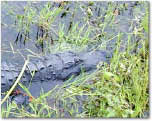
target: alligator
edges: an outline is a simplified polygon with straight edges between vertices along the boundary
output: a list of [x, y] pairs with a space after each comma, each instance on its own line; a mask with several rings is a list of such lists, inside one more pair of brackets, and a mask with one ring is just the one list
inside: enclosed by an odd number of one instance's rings
[[[96, 51], [87, 52], [83, 52], [77, 53], [69, 51], [63, 53], [49, 54], [45, 56], [43, 56], [39, 58], [30, 58], [30, 61], [27, 66], [23, 76], [22, 77], [20, 81], [23, 82], [27, 82], [46, 81], [51, 81], [56, 80], [65, 81], [70, 77], [79, 75], [82, 71], [88, 72], [96, 69], [97, 64], [102, 61], [103, 62], [108, 62], [110, 57], [108, 53], [106, 51], [100, 50], [94, 50]], [[18, 65], [4, 62], [2, 62], [1, 67], [1, 92], [5, 92], [9, 90], [18, 76], [22, 68]], [[34, 73], [34, 76], [31, 74]]]

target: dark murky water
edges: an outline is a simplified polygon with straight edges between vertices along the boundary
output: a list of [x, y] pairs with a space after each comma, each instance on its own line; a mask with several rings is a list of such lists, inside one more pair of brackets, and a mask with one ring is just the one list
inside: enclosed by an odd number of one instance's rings
[[[100, 38], [105, 41], [118, 34], [118, 32], [122, 32], [123, 34], [122, 40], [125, 42], [128, 38], [128, 33], [130, 33], [134, 31], [135, 27], [137, 27], [138, 29], [139, 24], [137, 20], [134, 19], [141, 19], [145, 12], [145, 10], [142, 4], [138, 4], [138, 2], [94, 2], [94, 4], [89, 6], [89, 2], [69, 2], [64, 6], [64, 10], [67, 12], [64, 16], [64, 12], [61, 12], [57, 17], [54, 23], [52, 28], [57, 32], [58, 32], [59, 24], [61, 24], [65, 25], [65, 32], [67, 31], [71, 23], [75, 23], [80, 22], [79, 26], [83, 26], [86, 22], [85, 18], [89, 18], [86, 14], [87, 7], [91, 9], [93, 14], [89, 19], [90, 23], [88, 23], [98, 29], [97, 24], [101, 24], [105, 22], [106, 20], [107, 24], [105, 28], [106, 37]], [[1, 27], [2, 33], [2, 61], [9, 61], [13, 62], [13, 60], [17, 62], [18, 62], [24, 59], [19, 59], [21, 56], [18, 54], [12, 54], [12, 52], [6, 52], [8, 51], [12, 51], [10, 44], [11, 43], [14, 48], [14, 51], [19, 50], [24, 55], [26, 55], [30, 53], [24, 49], [29, 49], [34, 52], [37, 53], [41, 53], [41, 50], [35, 46], [36, 42], [37, 26], [33, 24], [30, 28], [30, 32], [29, 35], [30, 41], [26, 42], [25, 46], [23, 43], [23, 36], [21, 41], [16, 44], [14, 43], [17, 38], [18, 32], [15, 27], [15, 19], [10, 14], [12, 10], [13, 10], [16, 15], [19, 14], [24, 14], [24, 7], [29, 3], [27, 2], [2, 2], [2, 29]], [[115, 18], [115, 24], [110, 25], [112, 18], [112, 16], [110, 20], [110, 16], [107, 21], [105, 17], [108, 14], [109, 4], [113, 4], [113, 8], [111, 8], [111, 11], [113, 11], [120, 6], [124, 6], [126, 3], [127, 7], [126, 8], [124, 7], [120, 9], [118, 14]], [[36, 9], [38, 13], [44, 6], [47, 2], [33, 2], [29, 5], [34, 9]], [[108, 51], [114, 48], [115, 42], [118, 38], [115, 38], [108, 42], [107, 43], [107, 51]], [[57, 40], [58, 36], [52, 31], [50, 36], [54, 39], [52, 40]], [[57, 7], [61, 4], [53, 2], [52, 3], [52, 9]], [[94, 31], [94, 35], [100, 34], [101, 30], [97, 31]], [[132, 36], [132, 41], [136, 41], [137, 37]], [[95, 45], [91, 48], [96, 47]], [[103, 43], [98, 42], [101, 44]], [[138, 9], [135, 8], [137, 7]]]
[[[64, 10], [66, 10], [66, 14], [63, 12], [60, 13], [53, 24], [53, 30], [57, 32], [59, 28], [59, 24], [64, 24], [65, 26], [64, 32], [68, 32], [69, 27], [75, 23], [80, 22], [79, 26], [86, 24], [86, 20], [85, 18], [89, 19], [88, 21], [90, 25], [96, 29], [97, 29], [97, 31], [93, 31], [91, 35], [89, 36], [93, 36], [101, 33], [102, 32], [101, 28], [99, 31], [99, 24], [106, 22], [107, 24], [103, 32], [107, 35], [103, 37], [100, 37], [98, 43], [91, 44], [85, 49], [91, 49], [98, 48], [101, 43], [102, 45], [103, 41], [106, 41], [106, 51], [110, 51], [112, 53], [116, 43], [117, 37], [115, 37], [119, 32], [123, 33], [121, 40], [123, 41], [122, 44], [121, 49], [124, 50], [128, 39], [128, 34], [134, 32], [135, 28], [139, 28], [141, 18], [145, 15], [145, 8], [143, 4], [139, 4], [138, 2], [126, 2], [121, 1], [123, 2], [96, 2], [95, 1], [93, 5], [91, 5], [90, 6], [88, 2], [69, 2], [64, 6]], [[2, 37], [1, 38], [1, 53], [2, 61], [6, 61], [7, 62], [23, 64], [25, 59], [21, 56], [22, 54], [25, 58], [28, 54], [32, 54], [26, 49], [28, 49], [38, 54], [42, 54], [42, 53], [41, 49], [36, 46], [36, 39], [38, 30], [38, 26], [37, 25], [33, 25], [30, 27], [30, 31], [29, 35], [30, 41], [27, 41], [24, 46], [23, 42], [24, 38], [17, 42], [17, 45], [15, 42], [18, 36], [18, 32], [15, 25], [15, 19], [9, 14], [12, 10], [17, 14], [24, 14], [24, 7], [29, 3], [27, 2], [2, 2], [1, 13], [2, 17], [1, 18], [2, 22], [1, 29], [1, 33]], [[59, 81], [57, 82], [53, 81], [55, 82], [44, 82], [42, 83], [38, 82], [32, 83], [32, 84], [29, 88], [29, 89], [33, 96], [39, 96], [41, 88], [46, 89], [43, 91], [47, 91], [53, 88], [57, 84], [61, 85], [64, 83]], [[115, 17], [114, 22], [116, 24], [111, 24], [111, 22], [113, 18], [109, 16], [107, 20], [104, 16], [108, 15], [109, 5], [112, 4], [113, 6], [110, 11], [114, 11], [120, 6], [122, 6], [122, 9], [119, 8], [119, 11]], [[38, 13], [44, 6], [47, 2], [33, 2], [29, 5], [34, 9], [36, 9]], [[139, 37], [135, 35], [131, 35], [131, 40], [136, 43], [136, 42], [140, 40], [140, 38]], [[52, 30], [50, 34], [50, 35], [54, 41], [59, 39], [58, 38], [58, 34], [57, 36]], [[90, 18], [87, 16], [86, 11], [90, 8], [93, 14]], [[60, 6], [60, 3], [56, 3], [54, 2], [51, 9], [55, 8]], [[16, 54], [12, 53], [12, 49], [10, 45], [12, 45]], [[146, 6], [148, 7], [148, 2]], [[124, 6], [127, 5], [126, 7]]]

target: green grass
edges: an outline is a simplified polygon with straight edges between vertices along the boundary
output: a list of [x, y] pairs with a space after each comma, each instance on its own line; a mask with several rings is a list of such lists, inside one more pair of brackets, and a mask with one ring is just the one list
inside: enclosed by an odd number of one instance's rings
[[[79, 22], [73, 23], [72, 27], [68, 33], [64, 33], [65, 24], [60, 24], [58, 32], [59, 39], [54, 46], [48, 46], [46, 49], [54, 52], [73, 49], [77, 47], [76, 51], [81, 51], [89, 44], [100, 42], [102, 41], [102, 44], [98, 45], [99, 49], [106, 46], [107, 43], [113, 39], [117, 37], [116, 47], [115, 47], [113, 56], [110, 61], [110, 64], [104, 63], [99, 64], [96, 71], [90, 74], [82, 72], [82, 73], [74, 82], [70, 82], [70, 79], [65, 82], [61, 87], [57, 86], [53, 89], [46, 93], [42, 91], [39, 97], [35, 98], [31, 95], [30, 91], [25, 86], [20, 83], [19, 84], [28, 95], [34, 99], [26, 106], [17, 105], [15, 102], [10, 103], [8, 100], [6, 100], [7, 108], [1, 107], [1, 115], [3, 118], [7, 118], [13, 115], [14, 117], [27, 118], [61, 118], [65, 117], [80, 118], [109, 118], [113, 117], [120, 118], [136, 118], [143, 117], [143, 113], [146, 111], [149, 112], [149, 50], [149, 46], [148, 37], [142, 32], [145, 31], [148, 35], [148, 8], [141, 21], [141, 23], [139, 27], [131, 33], [127, 33], [128, 39], [126, 47], [124, 51], [120, 52], [120, 48], [122, 47], [123, 43], [122, 37], [124, 33], [119, 33], [115, 35], [108, 33], [104, 33], [107, 26], [115, 27], [114, 25], [115, 17], [113, 13], [113, 4], [110, 3], [105, 18], [105, 22], [101, 23], [99, 22], [97, 27], [92, 26], [89, 22], [91, 15], [87, 18], [85, 18], [86, 22], [83, 26], [79, 26]], [[49, 32], [49, 28], [53, 21], [55, 21], [55, 17], [62, 11], [62, 8], [57, 9], [50, 11], [50, 6], [49, 2], [40, 12], [37, 20], [32, 22], [39, 22], [36, 24]], [[133, 34], [141, 40], [138, 42], [133, 44], [131, 41]], [[27, 22], [31, 23], [31, 19], [30, 17], [34, 14], [26, 14]], [[22, 24], [22, 17], [18, 15], [19, 25]], [[97, 31], [96, 35], [90, 38], [90, 34], [95, 31]], [[91, 9], [86, 8], [87, 12], [91, 13]], [[93, 4], [93, 2], [89, 2], [90, 8]], [[117, 7], [122, 10], [124, 6]], [[87, 29], [84, 27], [89, 26]], [[102, 16], [98, 18], [100, 20]], [[135, 53], [134, 50], [138, 50]], [[114, 5], [116, 8], [116, 3]], [[42, 38], [43, 43], [44, 38]], [[139, 48], [139, 44], [141, 47]]]
[[[70, 83], [66, 83], [61, 87], [57, 87], [47, 93], [43, 93], [37, 98], [32, 101], [29, 105], [20, 109], [15, 103], [9, 104], [8, 102], [8, 107], [4, 110], [2, 107], [2, 117], [7, 117], [11, 114], [13, 114], [17, 117], [41, 118], [56, 117], [63, 117], [66, 115], [60, 110], [64, 110], [64, 112], [68, 112], [69, 117], [80, 117], [84, 118], [85, 117], [89, 118], [96, 117], [118, 117], [120, 118], [125, 117], [129, 118], [141, 117], [144, 111], [149, 110], [149, 106], [148, 102], [149, 98], [148, 88], [149, 84], [148, 73], [148, 55], [142, 56], [145, 49], [143, 46], [138, 53], [130, 54], [126, 51], [121, 53], [116, 53], [114, 54], [110, 65], [104, 63], [104, 66], [98, 66], [98, 70], [90, 75], [83, 73], [80, 76], [76, 81]], [[55, 99], [56, 101], [49, 106], [47, 99]], [[80, 114], [78, 111], [80, 102], [83, 110]], [[78, 95], [82, 99], [84, 95], [86, 98], [82, 100], [77, 99]], [[58, 107], [58, 102], [62, 102], [62, 106]], [[30, 114], [27, 110], [27, 107], [31, 110]], [[17, 112], [12, 111], [15, 109]], [[118, 46], [117, 50], [120, 47]], [[71, 105], [73, 106], [68, 106]]]

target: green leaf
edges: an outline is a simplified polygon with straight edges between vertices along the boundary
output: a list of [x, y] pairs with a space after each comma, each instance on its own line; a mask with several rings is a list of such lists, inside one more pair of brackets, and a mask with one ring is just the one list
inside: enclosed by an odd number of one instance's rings
[[118, 82], [120, 82], [120, 78], [116, 75], [110, 72], [105, 72], [103, 73], [104, 79], [108, 80], [112, 80]]

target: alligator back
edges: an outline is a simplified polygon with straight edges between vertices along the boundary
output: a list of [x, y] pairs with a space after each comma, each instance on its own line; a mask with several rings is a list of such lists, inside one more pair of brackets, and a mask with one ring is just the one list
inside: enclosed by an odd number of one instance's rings
[[[80, 74], [82, 69], [87, 72], [87, 71], [91, 71], [95, 69], [96, 69], [97, 64], [101, 61], [103, 61], [107, 62], [107, 56], [108, 54], [104, 51], [99, 50], [101, 51], [85, 52], [84, 52], [77, 54], [70, 51], [62, 53], [52, 54], [47, 55], [40, 58], [31, 58], [30, 62], [28, 64], [23, 76], [22, 77], [21, 82], [25, 82], [46, 81], [51, 81], [56, 80], [65, 81], [71, 76], [75, 76]], [[2, 87], [1, 91], [4, 92], [8, 90], [12, 85], [15, 79], [16, 80], [18, 76], [18, 75], [21, 70], [21, 68], [16, 68], [19, 66], [11, 64], [10, 63], [2, 62], [1, 75], [1, 79], [2, 79], [1, 83]], [[35, 73], [33, 77], [32, 75], [33, 71]]]

